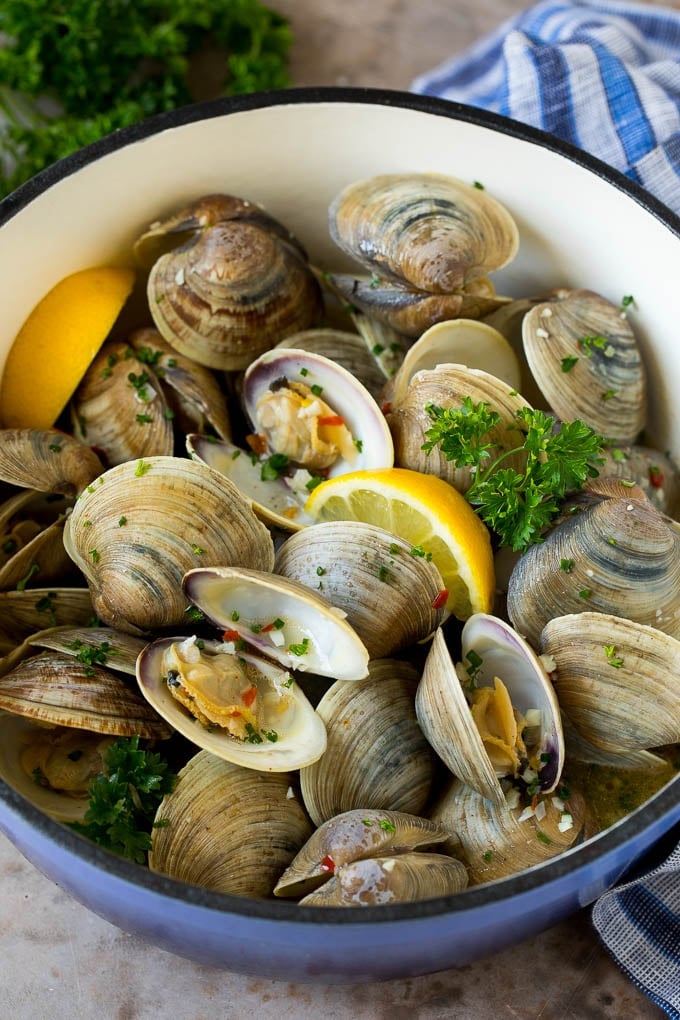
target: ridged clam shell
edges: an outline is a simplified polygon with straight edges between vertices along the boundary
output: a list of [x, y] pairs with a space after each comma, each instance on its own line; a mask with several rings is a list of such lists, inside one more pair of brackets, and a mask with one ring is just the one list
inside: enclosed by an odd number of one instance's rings
[[420, 556], [411, 554], [411, 544], [380, 528], [357, 520], [314, 524], [288, 538], [278, 549], [273, 571], [321, 592], [335, 606], [345, 611], [349, 622], [363, 641], [371, 659], [384, 658], [429, 636], [446, 618], [445, 607], [435, 608], [433, 604], [444, 586], [437, 566]]
[[90, 448], [71, 436], [58, 430], [18, 429], [2, 429], [0, 433], [0, 479], [17, 486], [52, 493], [60, 493], [69, 497], [75, 496], [99, 475], [102, 469], [101, 461]]
[[632, 445], [620, 447], [606, 446], [602, 452], [604, 463], [598, 466], [599, 479], [612, 478], [633, 481], [641, 488], [649, 500], [660, 510], [677, 519], [680, 514], [680, 475], [676, 466], [666, 454], [652, 448], [640, 445]]
[[[528, 311], [523, 321], [524, 348], [532, 373], [554, 412], [563, 420], [578, 418], [609, 439], [619, 443], [633, 443], [646, 421], [646, 379], [644, 366], [632, 327], [618, 307], [592, 291], [576, 290], [567, 293], [562, 299], [537, 304]], [[565, 371], [564, 358], [578, 359]]]
[[0, 592], [0, 632], [15, 643], [38, 631], [51, 627], [63, 625], [87, 625], [95, 613], [88, 588], [75, 588], [53, 587]]
[[0, 679], [0, 709], [54, 725], [91, 730], [97, 732], [122, 736], [138, 735], [150, 739], [167, 739], [172, 731], [158, 714], [125, 681], [99, 666], [81, 663], [72, 655], [46, 651], [23, 661]]
[[226, 893], [247, 896], [269, 896], [278, 878], [310, 835], [311, 826], [299, 802], [292, 793], [293, 778], [291, 774], [255, 772], [224, 761], [202, 750], [181, 769], [175, 789], [165, 797], [156, 815], [165, 824], [152, 830], [152, 848], [149, 854], [149, 869], [183, 881]]
[[591, 744], [606, 751], [647, 749], [680, 742], [680, 641], [654, 628], [606, 614], [588, 612], [557, 617], [546, 624], [540, 638], [540, 650], [555, 662], [551, 674], [560, 705], [578, 732]]
[[508, 583], [507, 611], [514, 625], [532, 644], [537, 645], [542, 629], [550, 619], [568, 614], [596, 611], [623, 617], [658, 628], [675, 637], [680, 637], [680, 531], [677, 525], [658, 511], [642, 494], [632, 495], [633, 490], [618, 486], [622, 496], [603, 499], [563, 520], [538, 544], [530, 547], [515, 565]]
[[251, 222], [235, 220], [219, 223], [200, 232], [183, 247], [160, 257], [149, 274], [148, 287], [149, 307], [156, 326], [170, 345], [181, 353], [209, 367], [228, 370], [243, 369], [255, 358], [287, 335], [314, 325], [321, 317], [321, 292], [315, 277], [296, 249], [273, 233]]
[[486, 192], [445, 174], [382, 174], [352, 183], [337, 195], [329, 208], [329, 225], [331, 236], [340, 247], [378, 275], [407, 281], [411, 286], [436, 293], [446, 293], [459, 289], [469, 281], [507, 264], [516, 254], [519, 242], [517, 227], [508, 211]]
[[24, 490], [4, 501], [0, 507], [0, 589], [24, 589], [68, 578], [74, 571], [63, 545], [63, 530], [66, 511], [71, 507], [72, 501], [57, 494], [45, 494], [30, 490]]
[[378, 399], [386, 379], [386, 375], [382, 370], [378, 359], [367, 346], [362, 336], [342, 330], [329, 328], [316, 328], [302, 331], [294, 334], [279, 342], [276, 348], [294, 348], [323, 356], [336, 362], [362, 383], [374, 399]]
[[183, 622], [187, 603], [181, 587], [183, 575], [197, 565], [241, 563], [260, 569], [270, 569], [274, 560], [273, 539], [246, 501], [230, 481], [200, 463], [181, 458], [157, 457], [118, 465], [102, 475], [79, 499], [66, 525], [64, 540], [68, 553], [86, 577], [98, 615], [108, 626], [138, 634], [155, 628], [175, 626]]
[[299, 903], [305, 906], [344, 906], [355, 907], [410, 902], [457, 893], [468, 887], [468, 878], [465, 866], [457, 859], [441, 854], [423, 852], [419, 853], [407, 853], [375, 859], [367, 859], [349, 863], [337, 869], [332, 878], [317, 890], [304, 897]]
[[29, 645], [50, 650], [83, 659], [88, 653], [95, 652], [96, 661], [108, 669], [135, 677], [136, 660], [147, 644], [144, 639], [120, 632], [107, 627], [62, 626], [40, 631], [29, 639]]
[[539, 821], [533, 816], [519, 822], [523, 809], [521, 805], [512, 809], [492, 802], [461, 782], [454, 780], [430, 813], [432, 820], [446, 829], [458, 854], [467, 866], [471, 884], [479, 884], [507, 877], [557, 856], [594, 833], [584, 798], [572, 787], [566, 807], [573, 817], [574, 826], [562, 833], [558, 827], [563, 811], [555, 805], [551, 796], [540, 802], [546, 806], [546, 816]]
[[174, 444], [173, 426], [168, 416], [168, 405], [153, 369], [129, 356], [130, 347], [124, 342], [112, 342], [104, 345], [91, 364], [74, 396], [71, 407], [72, 418], [79, 436], [104, 452], [108, 466], [112, 466], [141, 457], [172, 455]]
[[365, 807], [337, 814], [315, 830], [281, 876], [274, 890], [275, 896], [296, 897], [308, 893], [329, 879], [331, 872], [329, 857], [335, 869], [354, 861], [433, 847], [446, 842], [448, 835], [442, 826], [426, 818], [395, 810], [381, 810]]
[[328, 743], [326, 753], [316, 763], [301, 770], [300, 780], [303, 800], [311, 818], [318, 825], [343, 812], [365, 807], [419, 814], [425, 806], [434, 774], [434, 758], [418, 725], [414, 707], [414, 698], [418, 675], [414, 667], [405, 662], [383, 659], [370, 662], [368, 678], [355, 684], [335, 683], [317, 705], [317, 711], [326, 725]]
[[[386, 416], [394, 444], [396, 465], [440, 477], [463, 493], [469, 488], [473, 478], [470, 467], [456, 467], [455, 462], [447, 460], [437, 445], [429, 453], [422, 448], [432, 421], [426, 409], [428, 404], [443, 407], [460, 407], [467, 396], [475, 403], [484, 402], [500, 415], [500, 422], [489, 434], [495, 445], [489, 451], [491, 460], [503, 451], [521, 445], [523, 440], [516, 421], [516, 413], [527, 404], [523, 397], [507, 383], [484, 371], [455, 364], [440, 364], [435, 369], [418, 371], [411, 379], [401, 400], [394, 400]], [[522, 455], [515, 455], [503, 464], [523, 471]]]

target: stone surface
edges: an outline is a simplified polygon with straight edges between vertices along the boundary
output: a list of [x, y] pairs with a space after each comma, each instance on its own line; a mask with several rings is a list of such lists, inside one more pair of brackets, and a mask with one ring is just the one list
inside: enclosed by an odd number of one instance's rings
[[[0, 836], [0, 960], [1, 1016], [21, 1020], [85, 1020], [95, 1017], [119, 1020], [156, 1020], [164, 1015], [179, 1020], [236, 1020], [252, 1014], [262, 1020], [437, 1020], [451, 1017], [475, 1020], [634, 1020], [664, 1016], [621, 973], [593, 934], [587, 910], [527, 942], [469, 966], [421, 978], [370, 985], [314, 986], [254, 979], [199, 966], [166, 953], [125, 934], [80, 906], [28, 864], [4, 837]], [[525, 6], [516, 0], [281, 0], [273, 5], [291, 18], [295, 39], [292, 68], [295, 85], [345, 85], [406, 89], [414, 77], [459, 51]]]

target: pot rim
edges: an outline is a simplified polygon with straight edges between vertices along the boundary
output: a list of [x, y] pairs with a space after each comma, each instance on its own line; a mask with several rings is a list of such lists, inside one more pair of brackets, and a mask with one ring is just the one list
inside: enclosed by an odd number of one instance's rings
[[[350, 911], [343, 907], [325, 908], [321, 918], [318, 909], [283, 900], [254, 899], [221, 893], [163, 876], [110, 853], [53, 820], [0, 780], [0, 823], [3, 802], [8, 810], [21, 816], [28, 826], [63, 850], [118, 879], [166, 897], [225, 915], [259, 918], [284, 923], [348, 925], [383, 925], [450, 914], [460, 914], [532, 892], [578, 871], [586, 872], [597, 860], [623, 854], [624, 845], [653, 827], [660, 834], [680, 818], [680, 775], [638, 809], [584, 844], [514, 876], [471, 888], [454, 895], [412, 903]], [[159, 133], [191, 123], [267, 107], [337, 103], [395, 107], [473, 124], [551, 150], [598, 176], [646, 210], [680, 238], [680, 217], [638, 184], [594, 156], [533, 126], [464, 104], [403, 91], [367, 88], [318, 86], [261, 92], [200, 102], [160, 114], [110, 134], [64, 158], [37, 174], [0, 202], [0, 227], [53, 185], [104, 156]]]

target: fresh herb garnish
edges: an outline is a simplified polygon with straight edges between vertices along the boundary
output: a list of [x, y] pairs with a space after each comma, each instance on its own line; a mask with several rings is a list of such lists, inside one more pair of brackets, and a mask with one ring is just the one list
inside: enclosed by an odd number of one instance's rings
[[310, 650], [310, 637], [304, 637], [301, 643], [291, 644], [288, 649], [290, 653], [296, 656], [303, 656]]
[[71, 821], [70, 827], [94, 842], [119, 855], [143, 864], [151, 844], [150, 832], [154, 824], [154, 818], [163, 797], [173, 789], [177, 778], [159, 754], [139, 749], [139, 736], [117, 739], [109, 748], [104, 757], [105, 771], [94, 780], [88, 788], [89, 804], [83, 823]]
[[263, 481], [277, 480], [283, 474], [285, 474], [289, 466], [289, 459], [286, 454], [278, 453], [274, 453], [262, 464], [260, 476]]
[[[466, 397], [460, 408], [444, 408], [429, 404], [425, 407], [433, 424], [427, 431], [423, 449], [429, 452], [438, 444], [445, 457], [459, 467], [470, 466], [476, 469], [466, 497], [485, 523], [495, 531], [502, 543], [515, 551], [523, 551], [531, 544], [541, 540], [541, 533], [557, 514], [566, 491], [580, 488], [588, 478], [597, 477], [604, 439], [579, 419], [558, 423], [542, 411], [524, 407], [516, 413], [517, 431], [523, 441], [510, 450], [504, 450], [492, 461], [490, 452], [495, 444], [491, 433], [500, 421], [500, 416], [483, 401], [475, 405], [470, 397]], [[507, 458], [519, 453], [524, 455], [526, 465], [523, 472], [500, 466]]]
[[609, 665], [618, 669], [623, 666], [623, 658], [616, 655], [615, 645], [605, 645], [603, 648]]

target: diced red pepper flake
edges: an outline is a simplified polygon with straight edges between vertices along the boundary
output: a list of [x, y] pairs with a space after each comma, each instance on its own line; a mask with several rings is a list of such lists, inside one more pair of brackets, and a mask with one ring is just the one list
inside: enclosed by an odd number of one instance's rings
[[274, 628], [274, 624], [273, 622], [262, 626], [261, 631], [261, 633], [266, 633], [271, 632]]
[[240, 636], [239, 631], [232, 629], [228, 629], [224, 631], [222, 636], [224, 641], [235, 641], [239, 640]]
[[663, 487], [664, 483], [664, 475], [656, 466], [650, 466], [649, 471], [649, 478], [651, 486], [659, 489]]
[[246, 436], [246, 442], [253, 452], [259, 455], [263, 454], [267, 452], [267, 440], [265, 436], [261, 434], [250, 434]]
[[318, 417], [318, 424], [321, 426], [339, 426], [344, 425], [344, 418], [339, 415], [326, 415]]
[[392, 407], [392, 401], [387, 401], [382, 405], [381, 410], [384, 415], [390, 414]]
[[534, 793], [531, 800], [531, 807], [535, 812], [538, 802], [538, 794]]
[[257, 689], [254, 685], [241, 694], [241, 699], [243, 703], [247, 708], [251, 707], [256, 697], [257, 693]]
[[432, 602], [432, 608], [437, 609], [443, 608], [446, 604], [448, 600], [450, 592], [446, 589], [442, 589], [437, 595]]
[[335, 870], [335, 863], [333, 859], [330, 855], [326, 855], [322, 860], [320, 866], [322, 871], [329, 872], [327, 873], [333, 874]]

